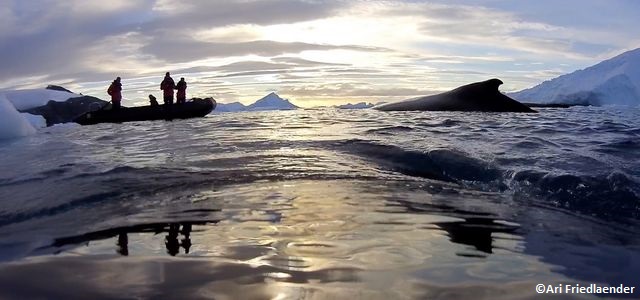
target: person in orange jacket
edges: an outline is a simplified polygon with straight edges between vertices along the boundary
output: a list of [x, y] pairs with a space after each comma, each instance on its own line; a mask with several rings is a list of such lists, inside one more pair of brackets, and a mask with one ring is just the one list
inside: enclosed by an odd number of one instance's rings
[[186, 94], [187, 84], [184, 78], [181, 78], [179, 82], [176, 85], [177, 92], [176, 95], [176, 102], [179, 103], [186, 103]]
[[164, 103], [165, 105], [169, 105], [173, 104], [173, 91], [175, 88], [175, 84], [174, 80], [170, 77], [170, 72], [166, 72], [164, 79], [161, 83], [160, 88], [162, 91], [163, 89]]
[[107, 92], [111, 97], [112, 107], [112, 109], [117, 110], [121, 108], [122, 92], [121, 94], [122, 90], [121, 78], [117, 77], [111, 84], [108, 89]]

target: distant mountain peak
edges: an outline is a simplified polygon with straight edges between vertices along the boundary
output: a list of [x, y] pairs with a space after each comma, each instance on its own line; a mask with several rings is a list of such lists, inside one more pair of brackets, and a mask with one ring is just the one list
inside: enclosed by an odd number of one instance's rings
[[290, 102], [289, 100], [281, 98], [276, 92], [272, 92], [264, 97], [258, 100], [254, 103], [248, 106], [248, 110], [284, 110], [297, 109], [298, 107]]
[[219, 103], [215, 111], [220, 112], [227, 112], [250, 111], [259, 111], [282, 110], [291, 110], [299, 108], [288, 100], [282, 98], [275, 92], [270, 92], [270, 93], [256, 101], [251, 105], [245, 106], [238, 102], [230, 103], [227, 104], [223, 103]]
[[640, 105], [640, 48], [623, 53], [594, 65], [544, 82], [534, 87], [510, 94], [514, 98], [523, 102], [546, 103], [575, 104], [604, 105], [616, 104], [623, 105]]
[[270, 92], [270, 93], [260, 99], [255, 102], [258, 102], [267, 100], [278, 101], [287, 101], [287, 102], [289, 101], [281, 97], [275, 92]]

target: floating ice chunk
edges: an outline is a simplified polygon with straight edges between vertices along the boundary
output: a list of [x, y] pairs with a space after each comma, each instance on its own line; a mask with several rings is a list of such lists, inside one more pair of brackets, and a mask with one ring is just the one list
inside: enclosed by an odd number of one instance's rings
[[35, 129], [23, 114], [19, 113], [14, 106], [4, 95], [0, 94], [0, 139], [7, 139], [24, 136], [26, 136], [36, 133]]
[[21, 113], [21, 114], [35, 129], [43, 128], [47, 127], [47, 124], [45, 118], [39, 115], [36, 115], [28, 113]]

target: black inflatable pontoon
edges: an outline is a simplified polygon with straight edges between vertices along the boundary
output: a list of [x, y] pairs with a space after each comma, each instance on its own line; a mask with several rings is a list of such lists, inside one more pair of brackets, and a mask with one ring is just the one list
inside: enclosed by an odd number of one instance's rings
[[216, 108], [216, 101], [212, 98], [205, 99], [194, 99], [188, 102], [180, 104], [150, 106], [130, 107], [129, 108], [123, 107], [117, 110], [100, 110], [86, 113], [73, 120], [75, 122], [84, 125], [91, 125], [101, 123], [116, 123], [136, 121], [165, 120], [194, 118], [203, 117]]

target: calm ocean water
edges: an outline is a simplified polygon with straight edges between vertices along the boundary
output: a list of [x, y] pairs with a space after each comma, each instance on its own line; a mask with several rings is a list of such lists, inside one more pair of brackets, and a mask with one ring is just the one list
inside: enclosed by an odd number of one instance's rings
[[[578, 107], [567, 109], [542, 109], [539, 114], [431, 112], [389, 112], [327, 109], [269, 112], [214, 114], [202, 119], [81, 126], [55, 126], [27, 138], [0, 142], [0, 298], [109, 298], [324, 299], [347, 298], [382, 299], [482, 299], [547, 298], [535, 292], [536, 284], [588, 284], [637, 286], [635, 294], [617, 297], [640, 298], [640, 284], [640, 109]], [[589, 298], [593, 296], [564, 294], [563, 298]]]

